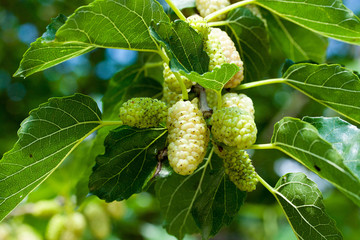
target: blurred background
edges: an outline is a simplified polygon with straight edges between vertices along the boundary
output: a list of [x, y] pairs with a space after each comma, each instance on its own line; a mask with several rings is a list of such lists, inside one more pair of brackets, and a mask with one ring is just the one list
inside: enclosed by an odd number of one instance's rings
[[[77, 7], [90, 3], [90, 0], [0, 0], [0, 157], [11, 148], [17, 139], [17, 131], [22, 120], [26, 118], [30, 110], [47, 101], [50, 97], [71, 95], [77, 92], [89, 95], [95, 99], [101, 109], [101, 99], [106, 90], [108, 82], [114, 73], [138, 61], [138, 52], [112, 49], [98, 49], [31, 76], [25, 79], [11, 77], [18, 67], [23, 54], [36, 39], [41, 36], [49, 22], [60, 13], [69, 16]], [[158, 204], [151, 193], [138, 194], [123, 202], [107, 204], [95, 198], [89, 198], [74, 212], [74, 183], [66, 180], [71, 176], [72, 163], [67, 163], [78, 154], [81, 155], [88, 147], [86, 141], [61, 168], [27, 199], [27, 203], [20, 206], [0, 225], [0, 240], [15, 239], [33, 240], [40, 239], [57, 239], [56, 227], [70, 225], [74, 228], [62, 239], [172, 239], [161, 226], [161, 218]], [[325, 181], [320, 179], [299, 164], [278, 151], [250, 151], [257, 172], [273, 186], [282, 175], [288, 172], [302, 171], [317, 183], [324, 196], [328, 213], [336, 221], [346, 240], [358, 240], [360, 235], [360, 209]], [[259, 185], [257, 191], [249, 194], [246, 203], [241, 209], [235, 220], [230, 226], [223, 229], [214, 239], [285, 240], [296, 239], [281, 210], [272, 196]], [[266, 143], [270, 141], [274, 123], [286, 116], [300, 117], [305, 116], [337, 116], [332, 110], [325, 108], [285, 85], [272, 85], [265, 87], [244, 92], [253, 99], [256, 111], [256, 119], [259, 131], [258, 143]], [[358, 47], [330, 39], [327, 54], [327, 63], [339, 63], [355, 71], [360, 71], [360, 51]], [[360, 15], [360, 0], [343, 0], [344, 4], [356, 13]], [[197, 236], [188, 236], [187, 239], [201, 239]]]

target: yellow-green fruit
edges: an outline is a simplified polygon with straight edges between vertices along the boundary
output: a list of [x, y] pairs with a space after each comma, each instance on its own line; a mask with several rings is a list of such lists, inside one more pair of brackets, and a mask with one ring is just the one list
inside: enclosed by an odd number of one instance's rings
[[77, 239], [81, 237], [86, 227], [86, 220], [83, 214], [82, 214], [78, 212], [75, 212], [67, 216], [67, 226], [66, 224], [67, 229], [71, 231], [77, 238]]
[[246, 151], [241, 150], [233, 151], [226, 151], [222, 153], [224, 163], [225, 173], [228, 174], [229, 178], [241, 191], [245, 191], [250, 192], [255, 190], [258, 180], [256, 174], [255, 169]]
[[111, 232], [111, 229], [110, 218], [106, 213], [104, 208], [103, 208], [98, 204], [94, 202], [92, 202], [87, 205], [84, 210], [84, 216], [85, 214], [87, 221], [88, 219], [88, 224], [92, 234], [96, 239], [106, 239]]
[[210, 31], [210, 27], [208, 25], [207, 21], [203, 18], [197, 14], [195, 14], [187, 18], [187, 22], [188, 22], [190, 26], [203, 36], [203, 39], [206, 40], [208, 35]]
[[[178, 80], [174, 74], [171, 70], [169, 66], [165, 63], [162, 65], [164, 66], [163, 75], [164, 79], [164, 83], [166, 83], [170, 90], [173, 91], [177, 93], [182, 93], [182, 89], [181, 88]], [[188, 91], [192, 86], [192, 82], [187, 78], [181, 75], [181, 78], [184, 84]]]
[[126, 125], [133, 127], [142, 128], [156, 127], [163, 121], [165, 121], [167, 112], [167, 107], [165, 103], [159, 100], [150, 98], [133, 98], [125, 102], [121, 107], [119, 116], [125, 126]]
[[163, 90], [163, 94], [162, 101], [163, 101], [169, 106], [171, 106], [182, 99], [182, 94], [180, 94], [170, 90], [167, 84], [164, 82]]
[[222, 107], [237, 107], [249, 113], [253, 118], [255, 112], [252, 100], [247, 96], [244, 94], [231, 93], [227, 93], [222, 96]]
[[45, 237], [46, 240], [59, 240], [62, 234], [66, 227], [66, 218], [65, 216], [60, 214], [55, 214], [50, 220], [46, 228]]
[[16, 227], [16, 240], [42, 240], [42, 238], [40, 234], [32, 227], [26, 224], [21, 224], [21, 225]]
[[[196, 5], [197, 9], [202, 17], [205, 17], [210, 14], [217, 11], [222, 9], [230, 5], [230, 1], [228, 0], [196, 0]], [[226, 16], [227, 15], [223, 14], [218, 16], [213, 20], [222, 20], [226, 18]]]
[[237, 50], [234, 43], [225, 31], [217, 28], [212, 28], [208, 36], [208, 40], [205, 43], [205, 50], [209, 56], [210, 60], [209, 65], [209, 71], [212, 71], [214, 68], [219, 67], [224, 63], [231, 63], [236, 65], [241, 69], [223, 86], [226, 88], [234, 88], [239, 85], [244, 78], [243, 73], [243, 63]]
[[188, 101], [184, 101], [180, 100], [169, 109], [167, 121], [168, 133], [168, 140], [169, 144], [168, 149], [168, 157], [170, 165], [174, 170], [177, 173], [181, 175], [188, 175], [193, 173], [204, 158], [209, 140], [209, 133], [201, 111], [195, 105]]
[[39, 201], [33, 204], [32, 209], [32, 214], [37, 217], [49, 217], [54, 215], [60, 212], [61, 208], [60, 204], [55, 200], [41, 200], [43, 201]]
[[210, 121], [212, 126], [211, 131], [213, 136], [215, 140], [225, 144], [229, 146], [233, 146], [240, 149], [244, 149], [248, 148], [255, 143], [256, 139], [257, 129], [253, 117], [247, 112], [236, 107], [232, 107], [228, 108], [223, 108], [215, 110]]
[[11, 238], [11, 234], [13, 231], [13, 230], [10, 225], [11, 224], [5, 223], [4, 222], [0, 224], [0, 239], [5, 240], [9, 240], [13, 239]]

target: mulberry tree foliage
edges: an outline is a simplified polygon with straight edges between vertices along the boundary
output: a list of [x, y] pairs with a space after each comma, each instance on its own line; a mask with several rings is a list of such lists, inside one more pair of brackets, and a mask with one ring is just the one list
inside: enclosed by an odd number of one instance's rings
[[[360, 207], [360, 102], [360, 75], [346, 66], [325, 63], [326, 39], [330, 38], [360, 46], [360, 19], [344, 6], [341, 0], [304, 0], [290, 1], [254, 0], [232, 1], [227, 0], [165, 1], [172, 11], [166, 11], [157, 0], [96, 0], [87, 5], [81, 6], [71, 15], [54, 18], [42, 36], [36, 40], [24, 54], [15, 76], [26, 77], [98, 48], [114, 48], [138, 51], [140, 56], [136, 64], [119, 70], [110, 81], [99, 108], [96, 100], [82, 94], [53, 98], [32, 111], [22, 123], [18, 132], [19, 139], [11, 150], [4, 155], [0, 162], [0, 220], [4, 219], [66, 160], [80, 165], [85, 158], [89, 160], [80, 172], [71, 175], [79, 189], [75, 197], [80, 211], [67, 215], [56, 210], [60, 203], [44, 202], [36, 211], [36, 216], [52, 216], [45, 231], [49, 239], [69, 239], [69, 235], [82, 238], [87, 220], [93, 238], [100, 239], [107, 237], [111, 228], [108, 216], [103, 214], [111, 203], [101, 206], [83, 202], [87, 196], [94, 195], [108, 202], [121, 202], [140, 192], [150, 191], [154, 185], [167, 232], [181, 240], [188, 234], [200, 233], [203, 239], [210, 239], [233, 220], [246, 202], [246, 194], [258, 191], [258, 185], [263, 185], [276, 199], [298, 239], [343, 239], [342, 234], [335, 222], [326, 212], [322, 194], [315, 184], [302, 173], [287, 173], [272, 187], [260, 174], [273, 155], [256, 153], [270, 149], [281, 151], [329, 182]], [[326, 107], [342, 117], [323, 117], [323, 111], [316, 111], [317, 117], [292, 118], [283, 113], [275, 115], [271, 108], [271, 103], [265, 104], [256, 97], [273, 93], [270, 84], [283, 84]], [[274, 125], [272, 139], [258, 138], [265, 125]], [[81, 156], [73, 153], [77, 146], [91, 142], [91, 147]], [[94, 216], [98, 217], [106, 226], [98, 229]], [[260, 87], [257, 95], [246, 89]]]

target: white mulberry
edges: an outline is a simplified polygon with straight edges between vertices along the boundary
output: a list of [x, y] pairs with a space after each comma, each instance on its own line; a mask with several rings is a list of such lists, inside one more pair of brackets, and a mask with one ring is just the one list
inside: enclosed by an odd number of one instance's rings
[[168, 133], [168, 140], [169, 144], [168, 149], [168, 157], [170, 165], [174, 170], [177, 173], [181, 175], [188, 175], [193, 173], [204, 158], [209, 140], [209, 132], [201, 111], [195, 105], [188, 101], [184, 101], [180, 100], [169, 109], [167, 121]]
[[[164, 66], [163, 75], [164, 79], [164, 83], [166, 83], [170, 90], [175, 92], [178, 93], [182, 93], [182, 90], [178, 80], [171, 70], [168, 64], [164, 63], [163, 66]], [[181, 75], [181, 78], [187, 89], [189, 91], [193, 84], [189, 79], [184, 76]]]
[[195, 14], [187, 18], [187, 22], [188, 22], [190, 26], [203, 36], [203, 40], [204, 38], [206, 40], [208, 35], [210, 31], [210, 27], [208, 25], [207, 21], [203, 18], [197, 14]]
[[240, 109], [236, 107], [228, 107], [215, 110], [212, 116], [211, 121], [212, 128], [211, 129], [212, 134], [215, 140], [223, 143], [229, 146], [236, 147], [240, 149], [244, 149], [248, 148], [255, 143], [256, 139], [257, 129], [254, 120], [250, 114], [245, 111]]
[[125, 126], [126, 125], [133, 127], [142, 128], [156, 127], [163, 121], [165, 121], [167, 112], [167, 107], [165, 103], [159, 100], [150, 98], [133, 98], [125, 102], [121, 107], [119, 116]]
[[169, 106], [171, 106], [182, 99], [182, 94], [180, 94], [170, 90], [167, 84], [164, 81], [163, 90], [163, 94], [162, 101], [163, 101]]
[[[230, 5], [230, 1], [228, 0], [196, 0], [196, 6], [199, 12], [202, 17], [205, 17], [210, 14], [226, 7]], [[226, 16], [224, 13], [213, 20], [222, 20], [226, 18]]]
[[244, 78], [243, 71], [243, 63], [237, 50], [234, 43], [225, 31], [217, 28], [212, 28], [205, 43], [205, 50], [209, 56], [210, 60], [209, 65], [209, 71], [211, 71], [216, 67], [220, 67], [224, 63], [232, 63], [237, 65], [241, 69], [225, 84], [225, 88], [234, 88], [239, 85]]
[[222, 96], [222, 107], [237, 107], [249, 113], [254, 119], [254, 114], [255, 112], [252, 100], [247, 96], [244, 94], [231, 93], [227, 93]]

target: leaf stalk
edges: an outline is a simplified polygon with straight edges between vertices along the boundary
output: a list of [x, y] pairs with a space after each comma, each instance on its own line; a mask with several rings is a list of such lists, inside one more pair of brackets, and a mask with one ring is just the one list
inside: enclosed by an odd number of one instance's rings
[[186, 21], [186, 17], [183, 14], [176, 6], [171, 0], [165, 0], [170, 7], [181, 20]]
[[224, 14], [230, 11], [239, 7], [244, 6], [249, 4], [254, 3], [257, 1], [255, 0], [244, 0], [230, 5], [224, 8], [212, 13], [205, 17], [205, 20], [208, 22], [220, 15]]
[[234, 90], [242, 90], [251, 88], [256, 87], [272, 84], [281, 83], [286, 83], [286, 79], [280, 78], [276, 78], [274, 79], [270, 79], [258, 81], [244, 84], [239, 85], [238, 87], [234, 88]]

